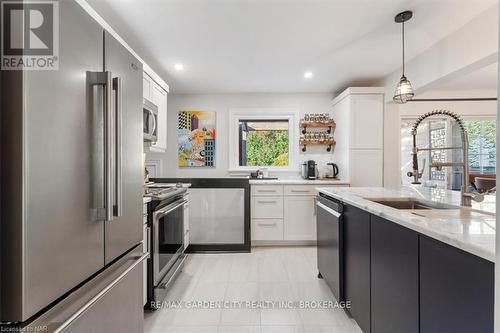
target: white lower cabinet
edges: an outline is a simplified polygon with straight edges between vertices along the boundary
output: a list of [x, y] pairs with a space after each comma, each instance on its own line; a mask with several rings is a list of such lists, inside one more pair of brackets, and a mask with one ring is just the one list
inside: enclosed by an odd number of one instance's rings
[[315, 200], [315, 196], [309, 196], [289, 196], [284, 198], [284, 218], [285, 222], [284, 227], [284, 240], [316, 240], [317, 236], [316, 231]]
[[253, 196], [252, 199], [252, 218], [259, 219], [279, 219], [283, 218], [283, 196], [262, 196], [264, 197], [257, 196]]
[[283, 219], [252, 219], [251, 234], [252, 240], [263, 241], [283, 240]]
[[260, 242], [264, 245], [294, 244], [314, 243], [317, 239], [316, 230], [316, 224], [315, 207], [316, 185], [252, 185], [251, 212], [251, 238], [254, 245]]

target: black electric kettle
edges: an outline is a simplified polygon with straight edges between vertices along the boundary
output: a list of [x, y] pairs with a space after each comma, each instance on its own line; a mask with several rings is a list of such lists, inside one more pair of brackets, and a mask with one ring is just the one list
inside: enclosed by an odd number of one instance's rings
[[333, 163], [328, 163], [326, 164], [332, 167], [332, 175], [330, 176], [325, 177], [327, 178], [336, 178], [338, 176], [339, 170], [337, 164]]

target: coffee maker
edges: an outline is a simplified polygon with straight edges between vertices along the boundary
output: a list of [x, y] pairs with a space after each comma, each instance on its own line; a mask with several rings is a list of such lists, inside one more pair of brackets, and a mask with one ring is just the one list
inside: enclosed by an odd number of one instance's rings
[[306, 176], [307, 174], [307, 179], [314, 180], [318, 178], [318, 170], [316, 162], [313, 160], [308, 160], [307, 162], [307, 166], [306, 171], [307, 169]]

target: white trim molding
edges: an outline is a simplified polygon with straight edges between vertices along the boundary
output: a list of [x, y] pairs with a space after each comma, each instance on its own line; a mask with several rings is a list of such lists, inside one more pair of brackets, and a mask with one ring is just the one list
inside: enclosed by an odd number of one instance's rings
[[299, 121], [300, 119], [299, 110], [294, 108], [234, 108], [229, 110], [229, 173], [236, 173], [246, 171], [251, 171], [260, 168], [256, 166], [239, 166], [239, 162], [238, 155], [239, 151], [238, 147], [239, 143], [238, 125], [240, 119], [249, 120], [288, 120], [289, 128], [289, 164], [287, 167], [265, 166], [261, 167], [273, 172], [296, 172], [298, 169], [298, 154], [296, 149], [299, 145]]
[[162, 161], [161, 159], [147, 159], [145, 162], [145, 168], [150, 172], [149, 174], [149, 178], [162, 178], [162, 174], [163, 170]]

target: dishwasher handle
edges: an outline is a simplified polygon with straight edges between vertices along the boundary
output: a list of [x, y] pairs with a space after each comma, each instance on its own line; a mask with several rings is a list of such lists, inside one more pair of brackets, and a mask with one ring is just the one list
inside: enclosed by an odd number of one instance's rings
[[340, 218], [341, 214], [342, 213], [338, 212], [331, 208], [318, 201], [316, 203], [317, 207], [322, 209], [329, 213], [330, 214], [336, 217], [336, 218]]

